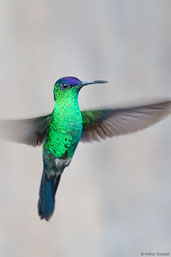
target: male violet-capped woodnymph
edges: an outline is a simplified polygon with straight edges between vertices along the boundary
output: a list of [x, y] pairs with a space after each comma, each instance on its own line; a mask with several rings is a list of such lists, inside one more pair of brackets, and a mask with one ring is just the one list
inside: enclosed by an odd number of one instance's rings
[[65, 168], [70, 165], [73, 156], [77, 146], [80, 141], [85, 142], [94, 141], [98, 141], [107, 137], [111, 137], [131, 133], [146, 128], [162, 119], [171, 113], [171, 100], [162, 100], [156, 103], [151, 103], [143, 105], [124, 108], [111, 108], [80, 111], [78, 100], [78, 95], [81, 88], [91, 84], [97, 84], [106, 83], [108, 82], [103, 80], [87, 81], [81, 81], [77, 78], [73, 77], [65, 77], [58, 80], [57, 81], [54, 86], [54, 98], [55, 102], [53, 112], [48, 115], [30, 119], [16, 120], [0, 120], [0, 137], [3, 139], [34, 146], [43, 144], [43, 163], [44, 165], [39, 194], [38, 212], [41, 219], [49, 220], [53, 213], [54, 209], [56, 191], [62, 174]]

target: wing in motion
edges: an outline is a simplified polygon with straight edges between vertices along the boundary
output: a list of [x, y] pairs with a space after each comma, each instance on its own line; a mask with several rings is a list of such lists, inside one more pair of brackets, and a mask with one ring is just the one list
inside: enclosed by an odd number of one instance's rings
[[107, 137], [111, 137], [135, 132], [139, 130], [144, 129], [159, 121], [171, 113], [171, 101], [162, 101], [164, 102], [155, 103], [147, 105], [137, 106], [125, 108], [112, 109], [90, 110], [84, 111], [82, 112], [83, 124], [83, 130], [82, 134], [81, 141], [86, 142], [93, 141], [91, 140], [99, 141], [99, 139], [104, 139]]
[[1, 139], [14, 142], [21, 143], [34, 146], [40, 145], [44, 142], [43, 141], [46, 134], [49, 123], [51, 120], [51, 114], [49, 115], [43, 116], [29, 119], [17, 120], [0, 120], [0, 139]]

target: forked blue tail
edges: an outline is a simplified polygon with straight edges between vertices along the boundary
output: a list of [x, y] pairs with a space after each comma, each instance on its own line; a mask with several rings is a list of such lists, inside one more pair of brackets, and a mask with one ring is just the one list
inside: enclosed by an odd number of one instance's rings
[[46, 173], [44, 169], [42, 176], [40, 188], [39, 194], [38, 211], [40, 218], [48, 221], [52, 215], [54, 210], [55, 204], [55, 196], [57, 188], [58, 187], [61, 175], [54, 175], [53, 177], [49, 178], [48, 178]]

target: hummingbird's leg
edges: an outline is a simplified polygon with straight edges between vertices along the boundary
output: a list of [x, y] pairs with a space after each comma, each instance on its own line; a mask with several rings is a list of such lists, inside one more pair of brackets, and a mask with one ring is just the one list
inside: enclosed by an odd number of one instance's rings
[[59, 175], [63, 172], [64, 168], [70, 165], [72, 158], [62, 159], [63, 158], [58, 158], [55, 160], [55, 164], [57, 169], [57, 174], [59, 171]]

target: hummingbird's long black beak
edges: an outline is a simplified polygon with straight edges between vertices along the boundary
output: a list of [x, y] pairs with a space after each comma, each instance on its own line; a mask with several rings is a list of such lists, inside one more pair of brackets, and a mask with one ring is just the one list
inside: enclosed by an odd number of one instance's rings
[[81, 84], [83, 86], [94, 84], [98, 84], [107, 83], [109, 82], [105, 80], [96, 80], [94, 81], [82, 81]]

